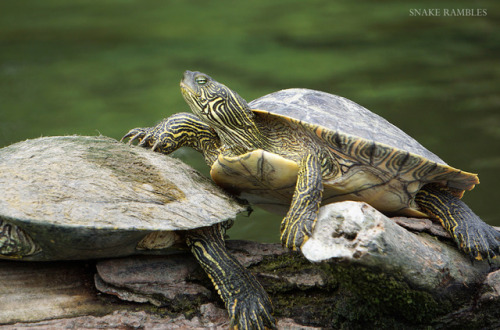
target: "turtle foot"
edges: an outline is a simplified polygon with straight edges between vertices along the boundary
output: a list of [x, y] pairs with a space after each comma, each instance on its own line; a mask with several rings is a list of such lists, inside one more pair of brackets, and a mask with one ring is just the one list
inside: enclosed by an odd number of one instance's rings
[[283, 247], [289, 249], [293, 251], [299, 251], [304, 244], [310, 237], [312, 234], [317, 215], [318, 214], [310, 212], [308, 216], [297, 217], [296, 214], [290, 212], [283, 220], [281, 224], [281, 242]]
[[125, 135], [121, 139], [122, 142], [128, 138], [130, 139], [128, 143], [131, 145], [136, 141], [138, 141], [137, 145], [143, 147], [147, 148], [151, 148], [153, 151], [157, 151], [168, 154], [177, 149], [176, 143], [167, 137], [168, 131], [164, 127], [166, 119], [158, 125], [154, 127], [144, 128], [135, 128], [131, 130]]
[[478, 221], [470, 222], [463, 222], [454, 230], [453, 237], [462, 250], [469, 255], [471, 259], [480, 260], [486, 259], [490, 261], [500, 255], [500, 232], [499, 232], [489, 225], [480, 220]]
[[272, 314], [273, 309], [270, 301], [266, 294], [259, 297], [255, 295], [243, 297], [237, 297], [229, 302], [227, 307], [232, 327], [239, 329], [276, 329], [276, 322]]
[[304, 233], [308, 231], [307, 228], [301, 228], [297, 225], [289, 227], [285, 226], [284, 227], [281, 232], [281, 242], [283, 247], [289, 249], [293, 251], [299, 251], [302, 246], [308, 239], [310, 236]]
[[469, 255], [474, 260], [481, 260], [486, 259], [490, 261], [500, 254], [500, 233], [492, 227], [481, 220], [461, 199], [450, 193], [447, 188], [436, 185], [426, 185], [416, 195], [415, 200], [424, 211], [434, 218], [438, 219], [454, 240], [462, 251]]

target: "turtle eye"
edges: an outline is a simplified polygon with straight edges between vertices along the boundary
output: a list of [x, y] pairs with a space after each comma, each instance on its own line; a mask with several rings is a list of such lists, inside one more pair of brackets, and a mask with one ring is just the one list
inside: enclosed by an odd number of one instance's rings
[[199, 85], [205, 85], [208, 81], [209, 80], [205, 77], [203, 76], [199, 76], [195, 78], [195, 82]]

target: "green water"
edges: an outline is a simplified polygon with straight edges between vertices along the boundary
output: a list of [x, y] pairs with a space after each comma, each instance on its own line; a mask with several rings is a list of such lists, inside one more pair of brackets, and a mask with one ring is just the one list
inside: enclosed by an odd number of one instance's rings
[[[203, 71], [236, 90], [248, 101], [282, 88], [301, 87], [316, 89], [347, 97], [383, 116], [410, 134], [452, 166], [479, 173], [482, 184], [465, 196], [466, 202], [488, 223], [500, 225], [500, 217], [497, 206], [500, 183], [500, 7], [495, 1], [420, 1], [268, 1], [128, 0], [78, 1], [0, 1], [0, 147], [24, 139], [63, 134], [104, 135], [119, 138], [132, 127], [150, 126], [170, 114], [188, 109], [180, 94], [178, 84], [185, 69]], [[241, 218], [231, 232], [231, 236], [267, 241], [278, 241], [280, 218], [257, 211], [248, 218]], [[410, 16], [410, 8], [485, 8], [487, 17], [434, 17]], [[176, 155], [208, 173], [199, 156], [189, 151], [182, 150]]]

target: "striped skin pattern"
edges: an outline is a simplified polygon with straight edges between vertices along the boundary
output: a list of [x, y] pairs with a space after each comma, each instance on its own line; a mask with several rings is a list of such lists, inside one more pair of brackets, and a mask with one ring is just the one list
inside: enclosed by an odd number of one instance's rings
[[208, 165], [212, 165], [218, 154], [217, 150], [220, 146], [220, 139], [211, 127], [199, 120], [199, 118], [193, 114], [189, 113], [178, 113], [165, 119], [153, 128], [136, 128], [129, 131], [121, 140], [130, 138], [129, 143], [133, 143], [136, 139], [140, 141], [139, 145], [145, 147], [149, 147], [156, 151], [168, 154], [183, 146], [187, 146], [192, 148], [203, 154]]
[[[247, 107], [246, 102], [240, 96], [229, 89], [220, 88], [220, 86], [208, 80], [202, 84], [203, 88], [196, 88], [198, 85], [188, 84], [189, 80], [184, 79], [181, 83], [181, 89], [183, 97], [196, 115], [216, 131], [222, 141], [226, 142], [232, 141], [227, 146], [231, 148], [231, 153], [242, 154], [254, 149], [256, 144], [265, 144], [264, 136], [259, 133], [259, 129], [253, 119], [254, 115], [252, 111]], [[241, 111], [235, 112], [230, 109], [241, 109]], [[194, 81], [200, 78], [194, 77]]]
[[296, 187], [290, 208], [286, 216], [281, 225], [281, 240], [283, 245], [289, 247], [294, 250], [298, 250], [305, 241], [311, 236], [320, 206], [323, 188], [322, 183], [321, 167], [316, 155], [309, 154], [300, 161], [299, 170]]
[[479, 183], [477, 176], [442, 164], [427, 160], [419, 156], [403, 150], [396, 149], [386, 145], [372, 141], [328, 131], [320, 129], [320, 135], [322, 140], [326, 141], [332, 151], [340, 157], [345, 159], [350, 158], [356, 163], [360, 163], [381, 169], [382, 171], [404, 179], [409, 182], [417, 180], [424, 182], [431, 182], [446, 181], [454, 188], [464, 190], [469, 190]]
[[[424, 187], [417, 193], [416, 200], [420, 207], [435, 218], [439, 219], [445, 229], [449, 232], [460, 247], [474, 259], [481, 260], [485, 257], [489, 260], [495, 258], [498, 254], [500, 243], [500, 232], [493, 230], [486, 224], [463, 202], [458, 198], [452, 195], [445, 189], [436, 185], [429, 185]], [[478, 251], [484, 251], [482, 254]]]
[[[255, 158], [246, 156], [260, 150], [276, 155], [274, 164], [282, 166], [281, 159], [294, 161], [299, 167], [296, 182], [284, 182], [282, 187], [276, 187], [275, 200], [284, 205], [291, 205], [281, 225], [283, 246], [293, 249], [299, 249], [312, 233], [320, 204], [346, 200], [365, 201], [386, 214], [439, 217], [464, 252], [475, 258], [493, 258], [499, 250], [498, 241], [489, 237], [496, 237], [494, 229], [483, 222], [469, 210], [462, 204], [445, 202], [450, 199], [459, 200], [465, 191], [473, 189], [479, 182], [477, 175], [449, 167], [436, 156], [425, 157], [416, 151], [424, 148], [411, 149], [416, 145], [405, 150], [376, 141], [377, 132], [370, 139], [331, 129], [328, 121], [340, 121], [343, 117], [325, 117], [323, 121], [314, 124], [300, 121], [308, 116], [300, 113], [297, 118], [291, 118], [284, 112], [253, 109], [235, 92], [202, 73], [186, 71], [180, 87], [183, 96], [198, 120], [191, 118], [181, 125], [173, 129], [161, 124], [140, 134], [141, 144], [156, 146], [165, 153], [170, 151], [162, 145], [171, 144], [160, 136], [171, 133], [167, 140], [179, 139], [183, 132], [194, 132], [199, 128], [199, 134], [218, 141], [214, 143], [198, 143], [188, 139], [184, 144], [202, 152], [214, 172], [227, 174], [230, 179], [244, 187], [256, 187], [249, 190], [238, 190], [238, 184], [232, 187], [232, 193], [260, 196], [266, 190], [266, 196], [273, 195], [273, 189], [266, 181], [258, 188], [259, 177], [251, 173], [258, 173], [258, 165], [246, 162]], [[445, 187], [446, 197], [426, 198], [423, 192], [415, 199], [419, 191], [428, 191], [425, 187], [433, 183]], [[393, 130], [396, 146], [408, 142], [410, 138]], [[358, 109], [349, 106], [351, 127], [356, 125], [356, 116]], [[221, 168], [232, 163], [251, 170], [237, 174], [232, 167]], [[283, 186], [296, 187], [288, 196], [283, 196]], [[329, 102], [316, 100], [314, 106], [325, 104]], [[388, 125], [381, 122], [376, 123], [381, 130]], [[270, 104], [279, 104], [270, 94]], [[459, 206], [450, 212], [451, 204]], [[291, 98], [298, 98], [294, 90]], [[360, 122], [366, 127], [371, 122]], [[234, 163], [234, 158], [239, 156], [239, 161]], [[309, 110], [306, 103], [303, 112]], [[224, 286], [221, 292], [230, 290]], [[432, 195], [443, 195], [441, 191]], [[221, 157], [227, 160], [219, 163]], [[272, 171], [274, 166], [266, 166]], [[439, 209], [445, 210], [441, 215]]]
[[[262, 110], [254, 110], [258, 119], [268, 124], [260, 129], [266, 134], [280, 130], [286, 130], [290, 135], [286, 137], [290, 142], [282, 145], [285, 151], [273, 150], [274, 152], [288, 156], [294, 153], [300, 154], [312, 148], [319, 155], [322, 162], [322, 170], [328, 173], [335, 172], [335, 168], [339, 165], [342, 174], [349, 172], [353, 166], [368, 166], [374, 168], [378, 173], [392, 177], [397, 177], [409, 182], [418, 180], [424, 183], [446, 181], [448, 187], [462, 191], [471, 189], [480, 182], [475, 174], [462, 171], [446, 165], [427, 160], [418, 155], [374, 141], [330, 130], [321, 126], [305, 123], [299, 120], [269, 113]], [[274, 141], [279, 141], [279, 137], [273, 137]], [[329, 170], [323, 168], [330, 166]], [[341, 165], [332, 164], [332, 162], [337, 163]], [[329, 177], [324, 175], [325, 180]]]
[[5, 258], [17, 259], [27, 256], [32, 255], [40, 251], [40, 247], [33, 241], [33, 239], [20, 228], [17, 226], [0, 219], [0, 255]]
[[272, 315], [273, 309], [271, 302], [264, 289], [251, 273], [248, 272], [225, 248], [223, 235], [225, 231], [221, 226], [225, 225], [220, 223], [213, 226], [190, 231], [186, 237], [188, 245], [202, 267], [208, 275], [225, 304], [231, 320], [231, 326], [235, 326], [239, 329], [254, 329], [275, 328], [275, 321]]
[[[275, 199], [282, 205], [290, 205], [290, 209], [282, 224], [282, 238], [286, 247], [297, 249], [306, 241], [314, 225], [310, 211], [299, 212], [308, 202], [322, 196], [322, 205], [345, 200], [365, 201], [383, 212], [391, 215], [424, 216], [436, 217], [429, 209], [419, 205], [415, 198], [421, 188], [431, 183], [435, 183], [446, 188], [451, 195], [461, 198], [465, 190], [471, 190], [479, 182], [477, 175], [459, 170], [447, 165], [416, 142], [409, 142], [411, 138], [391, 128], [395, 143], [410, 143], [409, 151], [404, 150], [366, 138], [327, 128], [337, 125], [328, 122], [342, 117], [327, 118], [328, 108], [319, 104], [334, 104], [339, 98], [329, 94], [306, 90], [280, 91], [258, 100], [271, 106], [278, 105], [272, 112], [250, 108], [238, 94], [207, 76], [196, 72], [186, 72], [180, 87], [184, 98], [201, 121], [213, 128], [220, 141], [220, 149], [205, 149], [201, 152], [232, 158], [241, 155], [240, 167], [245, 167], [245, 155], [256, 150], [264, 150], [299, 164], [307, 154], [315, 154], [320, 166], [324, 190], [322, 194], [313, 192], [319, 185], [310, 187], [308, 199], [301, 192], [300, 184], [304, 171], [300, 171], [294, 193], [284, 199], [282, 187], [276, 187]], [[461, 240], [462, 250], [475, 257], [479, 254], [485, 258], [492, 254], [488, 251], [497, 249], [496, 244], [487, 248], [483, 245], [469, 246], [469, 241]], [[274, 194], [264, 181], [262, 186], [248, 191], [237, 191], [238, 186], [233, 187], [232, 192], [258, 195], [267, 190], [266, 197]], [[306, 113], [308, 104], [323, 115], [319, 125], [317, 117], [313, 124], [301, 121], [300, 118], [313, 118], [316, 112]], [[242, 177], [235, 181], [240, 183], [247, 179], [249, 183], [241, 186], [255, 186], [256, 177], [249, 176], [252, 171], [239, 173]], [[345, 111], [351, 111], [348, 118], [355, 120], [353, 114], [369, 111], [350, 102]], [[479, 223], [491, 233], [495, 230], [478, 219], [469, 225], [474, 228]], [[289, 117], [286, 108], [288, 103], [295, 104], [295, 118]], [[288, 93], [291, 100], [273, 99], [273, 94]], [[222, 168], [215, 172], [226, 172], [232, 179], [237, 177], [230, 170]], [[297, 114], [297, 104], [307, 108]], [[301, 97], [309, 98], [307, 102], [296, 100]], [[420, 156], [422, 151], [430, 157]], [[381, 129], [386, 125], [380, 120]], [[349, 100], [340, 100], [344, 104]], [[302, 228], [300, 235], [297, 228]]]
[[[220, 223], [213, 226], [191, 231], [186, 236], [187, 243], [196, 258], [211, 280], [218, 293], [225, 304], [229, 314], [232, 326], [242, 329], [253, 329], [276, 328], [272, 304], [267, 294], [255, 277], [250, 273], [225, 249], [223, 236], [225, 231]], [[153, 128], [138, 128], [130, 130], [122, 139], [130, 138], [129, 144], [136, 140], [140, 141], [139, 145], [164, 153], [168, 154], [183, 146], [187, 146], [202, 152], [208, 165], [212, 165], [220, 152], [220, 140], [212, 128], [192, 114], [188, 113], [179, 113], [165, 119]]]

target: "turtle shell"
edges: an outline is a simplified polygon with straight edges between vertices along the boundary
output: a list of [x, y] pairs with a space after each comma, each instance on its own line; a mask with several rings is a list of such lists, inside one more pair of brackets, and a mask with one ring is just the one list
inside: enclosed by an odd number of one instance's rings
[[266, 129], [269, 136], [274, 134], [273, 141], [281, 141], [274, 150], [257, 150], [241, 156], [229, 157], [221, 155], [212, 167], [211, 175], [218, 184], [234, 193], [239, 193], [253, 203], [272, 211], [285, 212], [293, 194], [298, 170], [297, 161], [293, 156], [298, 155], [306, 149], [316, 153], [325, 159], [335, 159], [339, 173], [324, 176], [323, 204], [345, 200], [356, 200], [368, 202], [381, 211], [391, 214], [423, 216], [414, 202], [414, 196], [422, 186], [428, 183], [436, 183], [449, 187], [450, 191], [460, 198], [465, 190], [470, 190], [479, 182], [477, 176], [451, 167], [404, 132], [381, 117], [348, 99], [323, 92], [306, 89], [287, 89], [264, 96], [249, 103], [257, 121]]
[[261, 97], [248, 104], [253, 109], [258, 109], [267, 111], [273, 114], [295, 119], [305, 123], [319, 126], [323, 130], [329, 130], [344, 135], [382, 143], [397, 149], [411, 152], [428, 160], [441, 164], [446, 165], [444, 161], [424, 147], [417, 141], [382, 117], [374, 113], [360, 105], [346, 98], [324, 92], [314, 90], [294, 88], [283, 90]]
[[162, 253], [175, 242], [178, 237], [174, 232], [208, 226], [233, 218], [246, 209], [202, 175], [178, 160], [142, 148], [126, 145], [105, 137], [64, 136], [41, 138], [22, 142], [0, 149], [0, 191], [0, 258], [31, 260], [57, 260], [99, 258], [151, 252]]

